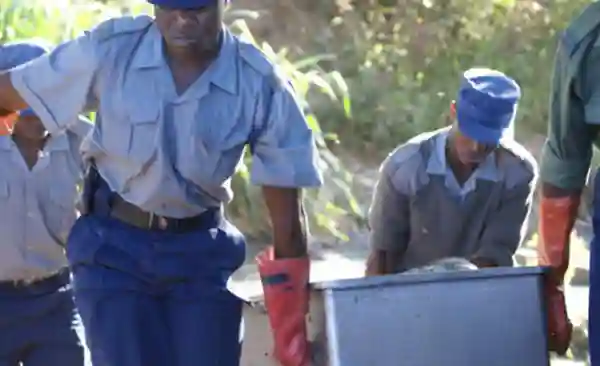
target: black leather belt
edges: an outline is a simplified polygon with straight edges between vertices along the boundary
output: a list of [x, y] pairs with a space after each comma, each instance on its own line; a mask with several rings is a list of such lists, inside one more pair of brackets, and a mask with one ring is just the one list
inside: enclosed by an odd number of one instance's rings
[[211, 209], [199, 215], [182, 219], [162, 216], [144, 211], [141, 208], [126, 201], [116, 194], [111, 204], [110, 216], [132, 226], [148, 230], [176, 232], [187, 232], [207, 228], [216, 227], [222, 218], [221, 209]]

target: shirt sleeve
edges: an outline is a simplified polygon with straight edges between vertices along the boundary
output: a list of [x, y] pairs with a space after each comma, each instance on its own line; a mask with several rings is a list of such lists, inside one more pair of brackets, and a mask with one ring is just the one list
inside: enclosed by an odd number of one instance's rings
[[13, 69], [10, 72], [12, 84], [29, 106], [34, 110], [50, 133], [57, 133], [68, 128], [73, 123], [77, 121], [79, 113], [91, 107], [93, 103], [92, 90], [98, 63], [96, 42], [92, 40], [92, 33], [86, 33], [78, 38], [61, 44], [50, 53]]
[[[542, 151], [540, 175], [542, 181], [566, 190], [580, 189], [585, 185], [591, 162], [593, 151], [593, 143], [600, 126], [600, 70], [597, 66], [600, 61], [600, 49], [593, 49], [583, 63], [580, 74], [575, 82], [580, 85], [580, 95], [576, 95], [572, 83], [567, 74], [569, 58], [561, 54], [562, 50], [558, 50], [555, 66], [553, 88], [550, 103], [550, 119], [548, 135]], [[570, 94], [564, 92], [567, 87]]]
[[391, 166], [391, 160], [387, 160], [382, 167], [380, 177], [376, 185], [371, 206], [369, 212], [370, 238], [370, 245], [373, 250], [391, 251], [396, 253], [405, 251], [410, 238], [410, 224], [409, 197], [397, 190], [392, 182], [393, 172]]
[[258, 115], [264, 120], [257, 122], [261, 127], [255, 138], [251, 139], [250, 145], [253, 155], [251, 178], [253, 183], [259, 185], [281, 187], [319, 187], [322, 183], [322, 178], [319, 168], [319, 158], [313, 133], [309, 126], [291, 87], [288, 83], [284, 83], [276, 88], [270, 96], [268, 103], [265, 103], [266, 112]]
[[481, 245], [480, 249], [473, 257], [490, 260], [499, 266], [513, 266], [513, 257], [517, 249], [521, 244], [525, 236], [528, 225], [529, 217], [531, 210], [535, 180], [527, 184], [522, 184], [506, 191], [504, 195], [500, 206], [496, 211], [491, 213], [485, 225], [480, 241]]

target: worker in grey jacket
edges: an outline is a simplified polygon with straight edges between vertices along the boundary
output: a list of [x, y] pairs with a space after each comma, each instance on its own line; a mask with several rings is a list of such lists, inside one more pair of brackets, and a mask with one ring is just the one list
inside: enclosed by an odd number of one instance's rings
[[421, 134], [395, 149], [382, 164], [369, 215], [371, 254], [367, 262], [367, 275], [379, 275], [406, 271], [446, 257], [464, 257], [480, 267], [511, 266], [513, 255], [523, 239], [530, 211], [532, 196], [537, 176], [537, 166], [532, 156], [512, 138], [512, 127], [521, 95], [520, 87], [514, 80], [498, 71], [479, 68], [469, 70], [464, 73], [457, 100], [452, 103], [451, 112], [455, 123], [449, 127]]

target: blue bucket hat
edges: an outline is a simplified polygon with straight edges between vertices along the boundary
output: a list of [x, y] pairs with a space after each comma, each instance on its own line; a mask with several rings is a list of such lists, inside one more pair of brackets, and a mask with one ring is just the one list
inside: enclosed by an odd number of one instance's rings
[[[148, 3], [159, 6], [162, 6], [174, 9], [189, 9], [196, 8], [213, 5], [219, 1], [217, 0], [148, 0]], [[225, 4], [229, 2], [229, 0], [225, 0]]]
[[[41, 40], [29, 40], [25, 41], [20, 41], [8, 43], [0, 46], [0, 70], [7, 70], [28, 62], [45, 54], [48, 52], [50, 47], [46, 43]], [[33, 111], [30, 108], [20, 111], [20, 115], [35, 115]]]
[[521, 90], [516, 81], [499, 71], [483, 68], [474, 68], [464, 72], [456, 103], [456, 115], [459, 130], [466, 136], [480, 143], [497, 145], [503, 138], [511, 138], [513, 124], [521, 95]]

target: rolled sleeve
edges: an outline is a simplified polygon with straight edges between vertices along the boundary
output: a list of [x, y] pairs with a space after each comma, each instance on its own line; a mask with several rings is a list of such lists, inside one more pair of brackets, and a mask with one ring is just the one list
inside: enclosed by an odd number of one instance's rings
[[524, 239], [528, 225], [533, 193], [534, 181], [529, 184], [523, 184], [507, 191], [504, 195], [501, 205], [497, 211], [490, 213], [480, 240], [481, 246], [474, 257], [490, 260], [499, 266], [512, 266], [514, 254]]
[[542, 153], [540, 176], [542, 181], [563, 189], [570, 190], [580, 189], [585, 185], [590, 166], [593, 153], [593, 144], [600, 126], [600, 70], [597, 66], [600, 61], [600, 49], [594, 48], [588, 55], [580, 67], [581, 72], [572, 81], [568, 73], [570, 58], [566, 57], [560, 48], [555, 65], [553, 84], [553, 89], [550, 102], [550, 118], [548, 134]]
[[294, 95], [290, 85], [278, 87], [272, 95], [262, 122], [260, 132], [251, 142], [253, 157], [251, 172], [252, 182], [257, 185], [294, 188], [299, 187], [319, 187], [322, 183], [322, 178], [319, 168], [319, 157], [313, 133], [309, 127], [301, 108]]
[[556, 187], [568, 190], [575, 190], [580, 189], [585, 185], [590, 168], [593, 151], [592, 142], [577, 138], [573, 135], [566, 137], [569, 142], [566, 143], [562, 142], [550, 135], [543, 147], [540, 170], [541, 180]]
[[57, 133], [68, 128], [70, 124], [78, 120], [78, 114], [87, 108], [92, 103], [91, 90], [97, 68], [96, 48], [89, 32], [76, 39], [61, 44], [50, 53], [13, 69], [10, 72], [12, 84], [29, 106], [34, 110], [50, 133]]
[[384, 163], [381, 174], [374, 191], [372, 203], [369, 212], [370, 238], [370, 243], [371, 249], [376, 250], [395, 252], [402, 252], [406, 249], [410, 236], [410, 223], [409, 198], [397, 190], [393, 184], [390, 172], [390, 165]]

